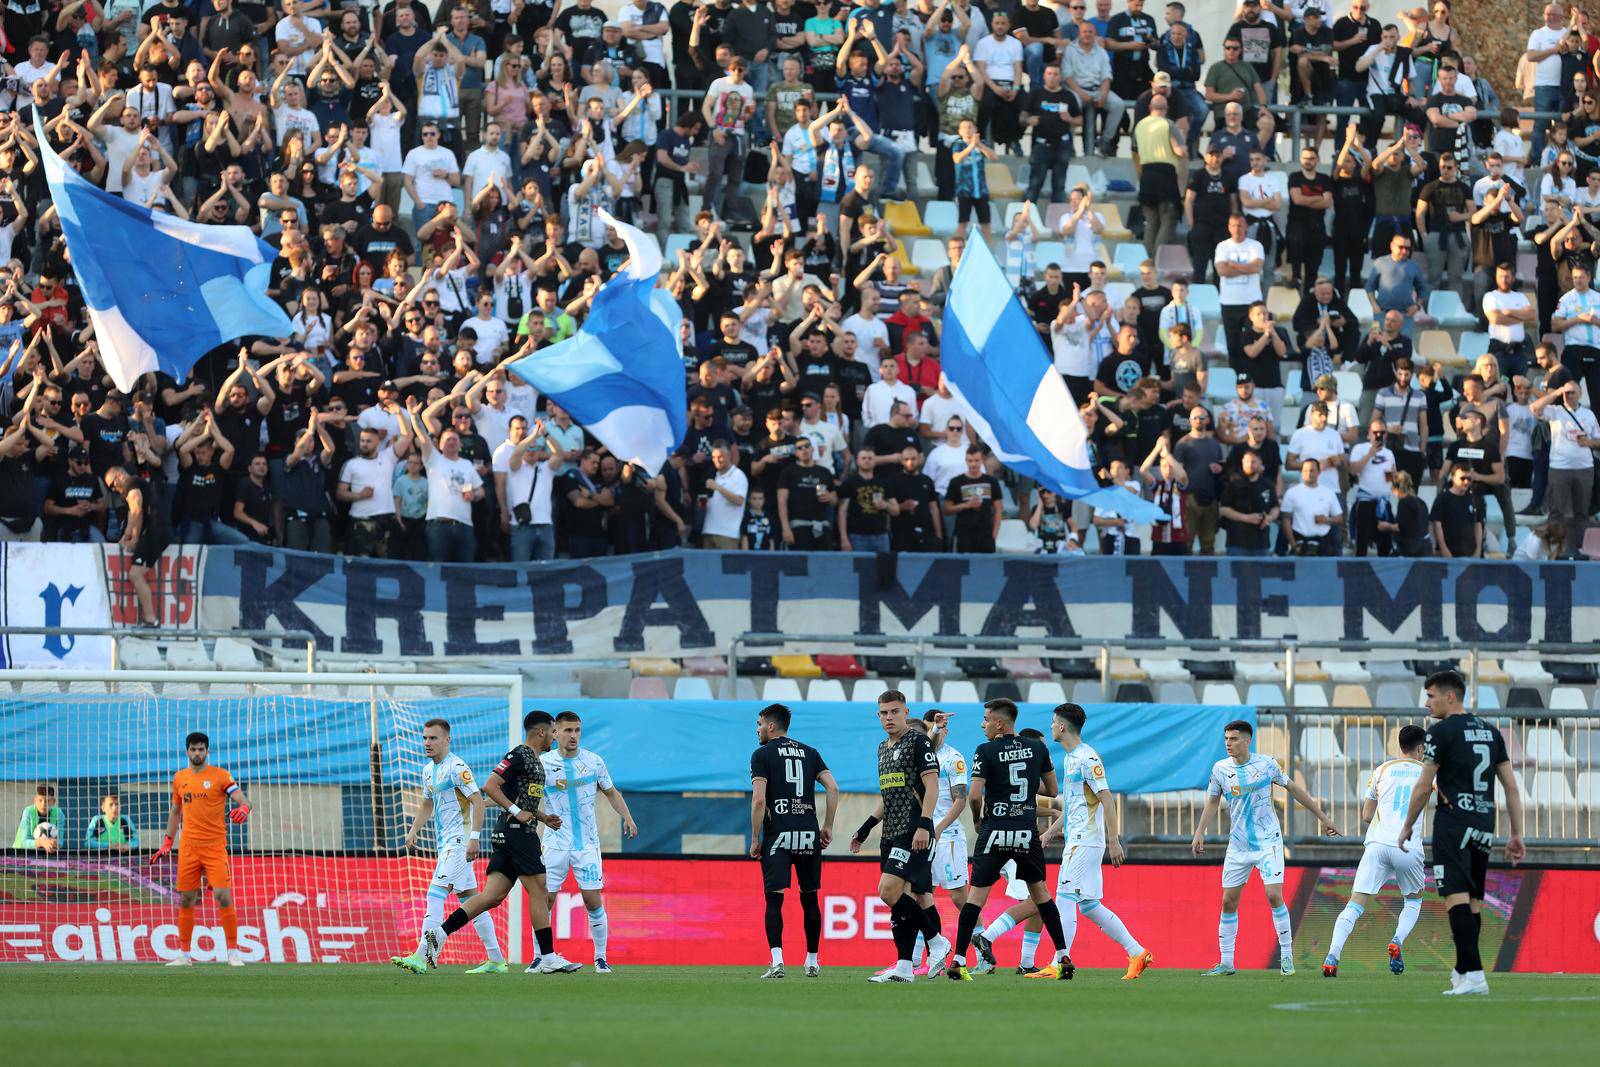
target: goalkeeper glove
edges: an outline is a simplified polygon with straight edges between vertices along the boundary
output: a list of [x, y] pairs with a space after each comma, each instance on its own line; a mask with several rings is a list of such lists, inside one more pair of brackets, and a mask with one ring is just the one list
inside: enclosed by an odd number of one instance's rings
[[170, 836], [165, 836], [158, 850], [153, 854], [147, 862], [147, 865], [152, 865], [171, 853], [173, 846], [173, 838]]
[[231, 822], [237, 824], [241, 824], [245, 823], [251, 810], [247, 805], [239, 805], [231, 810], [228, 817]]

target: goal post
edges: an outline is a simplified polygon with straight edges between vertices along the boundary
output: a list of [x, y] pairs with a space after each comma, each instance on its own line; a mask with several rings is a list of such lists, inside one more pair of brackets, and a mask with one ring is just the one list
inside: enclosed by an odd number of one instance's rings
[[[419, 809], [424, 768], [423, 723], [436, 716], [451, 723], [451, 745], [481, 785], [505, 751], [522, 739], [523, 677], [519, 674], [120, 670], [0, 670], [0, 724], [4, 724], [8, 754], [0, 769], [0, 816], [14, 821], [45, 786], [50, 826], [0, 859], [5, 882], [19, 889], [0, 895], [0, 960], [155, 961], [176, 957], [176, 857], [147, 865], [166, 830], [173, 774], [187, 764], [183, 738], [193, 730], [210, 736], [211, 764], [229, 770], [253, 807], [248, 823], [227, 827], [240, 948], [249, 962], [381, 962], [414, 949], [434, 868], [434, 830], [421, 825], [415, 851], [406, 853], [404, 838]], [[524, 894], [516, 887], [495, 918], [502, 948], [513, 963], [523, 959]], [[210, 893], [197, 910], [195, 948], [201, 959], [219, 958], [221, 931]], [[446, 961], [476, 963], [485, 957], [477, 937], [452, 937]], [[475, 871], [480, 887], [498, 808], [485, 800], [484, 832]], [[96, 816], [118, 808], [123, 821], [115, 833], [92, 835]], [[137, 834], [137, 847], [118, 847], [129, 832]]]

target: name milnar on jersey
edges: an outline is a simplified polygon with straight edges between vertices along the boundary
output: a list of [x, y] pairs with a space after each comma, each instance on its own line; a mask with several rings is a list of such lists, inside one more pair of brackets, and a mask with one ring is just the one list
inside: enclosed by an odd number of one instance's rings
[[437, 848], [442, 849], [451, 845], [464, 845], [468, 833], [467, 814], [470, 810], [470, 798], [479, 791], [469, 767], [459, 756], [451, 753], [437, 763], [427, 760], [421, 772], [423, 798], [433, 802], [433, 825]]
[[581, 748], [573, 758], [564, 757], [558, 749], [551, 749], [541, 756], [546, 776], [546, 801], [551, 811], [562, 818], [562, 827], [545, 831], [544, 846], [547, 850], [579, 850], [598, 846], [595, 807], [597, 788], [612, 789], [613, 784], [604, 761], [597, 753]]
[[1080, 742], [1076, 748], [1064, 753], [1061, 780], [1062, 796], [1067, 815], [1065, 826], [1067, 844], [1105, 845], [1104, 809], [1098, 793], [1110, 788], [1101, 759], [1096, 751], [1086, 743]]
[[1282, 832], [1272, 800], [1272, 786], [1287, 786], [1288, 780], [1276, 760], [1260, 753], [1252, 753], [1248, 761], [1241, 766], [1231, 757], [1225, 757], [1214, 764], [1208, 790], [1209, 795], [1222, 797], [1228, 802], [1230, 813], [1230, 829], [1229, 848], [1253, 851], [1282, 840]]

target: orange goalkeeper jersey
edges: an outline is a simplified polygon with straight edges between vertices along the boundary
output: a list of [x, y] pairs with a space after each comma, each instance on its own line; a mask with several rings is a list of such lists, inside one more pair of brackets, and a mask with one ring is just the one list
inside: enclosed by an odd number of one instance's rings
[[182, 849], [226, 849], [228, 797], [237, 787], [230, 773], [219, 767], [207, 765], [199, 768], [186, 767], [175, 774], [173, 780], [173, 801], [182, 804]]

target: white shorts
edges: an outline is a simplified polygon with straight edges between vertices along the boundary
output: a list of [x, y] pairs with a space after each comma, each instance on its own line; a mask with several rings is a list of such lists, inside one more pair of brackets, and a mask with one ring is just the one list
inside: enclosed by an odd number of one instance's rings
[[951, 837], [942, 837], [935, 844], [932, 859], [932, 880], [935, 888], [956, 889], [967, 887], [969, 880], [969, 863], [966, 838], [962, 835]]
[[445, 886], [453, 889], [459, 896], [476, 890], [478, 884], [472, 862], [467, 859], [465, 843], [456, 843], [445, 846], [438, 852], [432, 884]]
[[1026, 884], [1017, 877], [1014, 861], [1009, 861], [1001, 868], [1006, 880], [1005, 895], [1010, 898], [1019, 901], [1029, 900], [1029, 892]]
[[1425, 881], [1423, 848], [1417, 846], [1403, 852], [1398, 847], [1376, 842], [1366, 844], [1353, 883], [1353, 891], [1376, 896], [1392, 879], [1404, 896], [1415, 896], [1423, 890]]
[[1281, 884], [1284, 880], [1284, 855], [1281, 839], [1255, 850], [1228, 848], [1224, 862], [1222, 876], [1222, 887], [1226, 889], [1239, 887], [1247, 884], [1252, 870], [1259, 871], [1263, 884]]
[[1100, 900], [1103, 896], [1102, 860], [1105, 852], [1105, 846], [1068, 844], [1058, 874], [1057, 895], [1079, 900]]
[[577, 850], [553, 850], [545, 853], [546, 883], [547, 891], [554, 893], [564, 887], [569, 870], [576, 880], [580, 890], [601, 890], [603, 886], [601, 855], [598, 847], [592, 846]]

